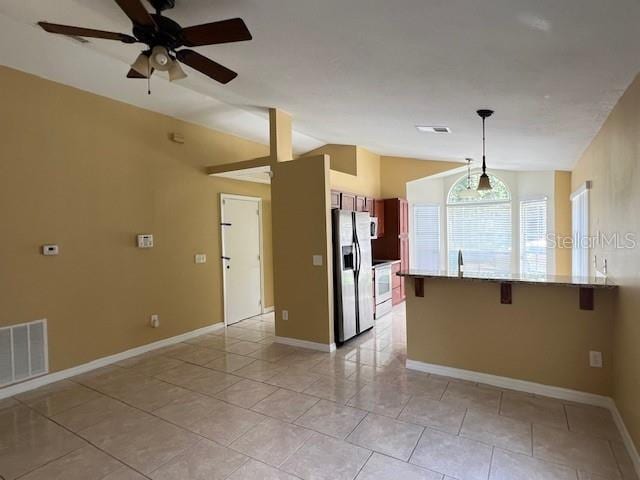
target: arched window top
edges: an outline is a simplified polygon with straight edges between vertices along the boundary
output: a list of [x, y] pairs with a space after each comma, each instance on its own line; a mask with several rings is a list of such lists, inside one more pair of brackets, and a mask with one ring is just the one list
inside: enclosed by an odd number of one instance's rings
[[[491, 182], [492, 190], [478, 191], [478, 195], [472, 198], [465, 198], [464, 192], [467, 188], [468, 183], [466, 174], [454, 183], [449, 192], [447, 199], [447, 204], [457, 204], [479, 202], [501, 202], [510, 201], [511, 197], [510, 191], [505, 183], [497, 177], [488, 173]], [[480, 173], [472, 173], [470, 183], [471, 189], [476, 190], [479, 181]]]

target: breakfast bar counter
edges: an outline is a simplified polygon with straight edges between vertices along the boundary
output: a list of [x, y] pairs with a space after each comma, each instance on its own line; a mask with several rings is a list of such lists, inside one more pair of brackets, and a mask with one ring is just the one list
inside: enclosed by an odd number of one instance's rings
[[556, 276], [497, 275], [491, 274], [465, 273], [459, 277], [457, 273], [409, 270], [397, 273], [406, 278], [407, 368], [471, 379], [497, 380], [502, 386], [521, 384], [536, 385], [548, 393], [551, 387], [559, 392], [578, 391], [607, 396], [611, 394], [611, 363], [614, 297], [618, 288], [607, 278], [583, 278]]

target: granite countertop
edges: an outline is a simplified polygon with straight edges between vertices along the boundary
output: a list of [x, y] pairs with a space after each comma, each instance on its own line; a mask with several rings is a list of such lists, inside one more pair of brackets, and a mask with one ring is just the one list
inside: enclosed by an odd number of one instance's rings
[[514, 283], [536, 285], [551, 285], [588, 288], [605, 288], [612, 289], [618, 287], [611, 280], [603, 277], [575, 277], [569, 276], [547, 275], [499, 274], [491, 273], [465, 272], [461, 278], [457, 273], [453, 273], [445, 271], [435, 271], [415, 270], [411, 270], [398, 272], [397, 275], [406, 277], [421, 278], [439, 278], [462, 281], [480, 281], [496, 283]]

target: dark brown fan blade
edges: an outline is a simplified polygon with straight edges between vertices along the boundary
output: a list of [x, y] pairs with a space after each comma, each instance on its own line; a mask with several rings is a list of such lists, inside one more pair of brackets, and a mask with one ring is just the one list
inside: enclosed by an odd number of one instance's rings
[[[127, 75], [127, 78], [134, 79], [147, 79], [147, 76], [145, 76], [133, 69], [130, 69]], [[154, 71], [152, 67], [150, 74], [153, 75]]]
[[62, 25], [45, 22], [38, 22], [39, 26], [49, 33], [60, 34], [69, 36], [73, 36], [116, 40], [131, 44], [132, 43], [136, 43], [137, 41], [134, 37], [125, 34], [98, 30], [79, 27]]
[[217, 44], [251, 40], [252, 36], [243, 20], [239, 18], [232, 19], [205, 24], [184, 28], [182, 34], [185, 45], [190, 47]]
[[140, 0], [114, 0], [135, 25], [151, 27], [156, 27], [156, 23], [143, 5]]
[[177, 52], [177, 56], [178, 60], [221, 83], [226, 84], [239, 75], [235, 72], [213, 61], [192, 50], [185, 49]]

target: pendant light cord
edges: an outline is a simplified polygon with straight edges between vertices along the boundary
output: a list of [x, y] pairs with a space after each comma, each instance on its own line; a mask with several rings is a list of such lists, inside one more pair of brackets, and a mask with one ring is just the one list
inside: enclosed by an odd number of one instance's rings
[[485, 117], [482, 117], [483, 137], [483, 164], [482, 168], [483, 174], [486, 173], [486, 159], [485, 161], [486, 155], [485, 146], [486, 142], [485, 135]]

